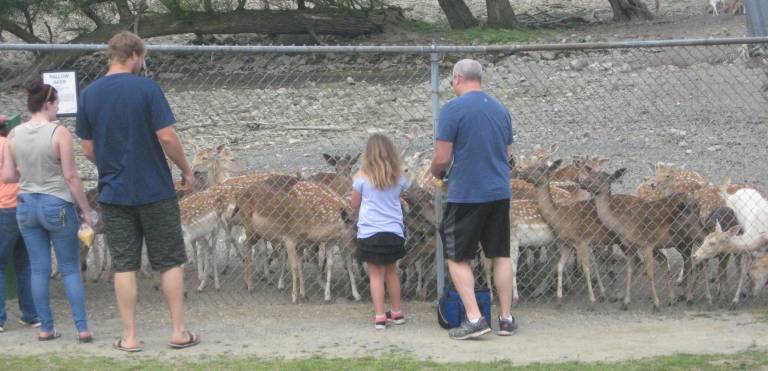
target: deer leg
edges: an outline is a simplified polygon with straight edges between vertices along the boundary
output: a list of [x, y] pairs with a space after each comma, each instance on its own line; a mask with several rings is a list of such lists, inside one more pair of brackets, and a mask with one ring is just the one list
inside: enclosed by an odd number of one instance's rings
[[739, 303], [744, 283], [746, 281], [748, 269], [748, 253], [739, 253], [738, 263], [740, 272], [739, 273], [739, 278], [735, 295], [730, 306], [729, 310], [735, 310]]
[[563, 299], [563, 274], [564, 268], [571, 254], [570, 248], [564, 244], [560, 244], [560, 256], [557, 265], [557, 301], [556, 308], [559, 309], [561, 308]]
[[425, 300], [427, 296], [426, 284], [425, 283], [426, 275], [424, 271], [425, 263], [424, 258], [420, 258], [415, 261], [417, 277], [417, 285], [416, 289], [418, 294], [419, 299]]
[[[214, 286], [215, 290], [220, 290], [220, 285], [218, 268], [216, 252], [216, 248], [218, 243], [218, 232], [222, 229], [218, 226], [212, 233], [211, 237], [210, 246], [211, 267], [213, 272]], [[225, 240], [226, 242], [226, 235]]]
[[287, 255], [281, 251], [277, 253], [277, 259], [279, 266], [278, 289], [283, 290], [285, 287], [284, 279], [285, 275], [286, 265], [288, 264], [287, 259], [283, 258]]
[[675, 303], [677, 299], [673, 283], [673, 276], [670, 260], [669, 255], [658, 253], [654, 254], [656, 259], [665, 264], [666, 265], [659, 265], [668, 267], [665, 271], [665, 283], [668, 290], [669, 301], [668, 305], [671, 306]]
[[631, 299], [631, 289], [633, 272], [633, 268], [635, 264], [636, 260], [635, 253], [631, 250], [626, 248], [624, 249], [625, 261], [625, 269], [626, 273], [625, 286], [625, 293], [622, 306], [622, 310], [628, 310]]
[[486, 285], [489, 290], [491, 296], [491, 300], [493, 300], [493, 283], [491, 278], [492, 276], [492, 264], [481, 249], [481, 254], [480, 256], [484, 274]]
[[590, 303], [589, 310], [594, 310], [596, 300], [592, 284], [591, 266], [590, 268], [591, 261], [590, 258], [589, 245], [584, 242], [580, 242], [577, 246], [577, 258], [582, 267], [583, 275], [585, 276]]
[[291, 297], [293, 303], [297, 303], [299, 298], [298, 299], [299, 289], [299, 270], [300, 264], [299, 260], [300, 258], [297, 252], [297, 246], [296, 242], [289, 238], [283, 238], [283, 246], [287, 252], [288, 262], [290, 266], [292, 278], [292, 290]]
[[660, 311], [660, 303], [655, 286], [655, 271], [654, 273], [655, 263], [654, 252], [652, 248], [647, 247], [642, 251], [643, 255], [643, 260], [647, 278], [648, 278], [650, 284], [654, 309], [656, 312]]
[[207, 283], [209, 275], [208, 271], [210, 267], [210, 263], [207, 255], [208, 255], [210, 248], [208, 240], [204, 238], [200, 238], [198, 242], [192, 242], [198, 246], [199, 246], [199, 250], [198, 259], [199, 263], [202, 267], [202, 272], [199, 272], [198, 276], [200, 283], [197, 289], [198, 292], [203, 291]]
[[299, 287], [299, 291], [300, 299], [306, 299], [305, 286], [303, 264], [304, 266], [304, 252], [307, 251], [303, 248], [297, 247], [297, 256], [298, 258], [297, 263], [298, 269]]
[[[331, 302], [331, 285], [332, 281], [333, 261], [333, 251], [329, 251], [324, 247], [322, 249], [324, 252], [326, 260], [325, 267], [326, 274], [326, 278], [324, 294], [324, 298], [325, 302]], [[322, 244], [322, 247], [326, 244]]]
[[729, 254], [725, 255], [720, 255], [718, 258], [719, 261], [717, 266], [718, 270], [716, 276], [716, 280], [717, 294], [719, 298], [719, 301], [724, 302], [727, 300], [727, 292], [726, 288], [727, 282], [727, 272], [729, 260], [730, 261], [736, 262], [736, 256], [733, 254]]
[[361, 296], [358, 291], [356, 283], [355, 275], [353, 269], [355, 263], [351, 254], [347, 253], [348, 249], [342, 249], [342, 254], [344, 254], [347, 267], [347, 270], [349, 275], [352, 294], [355, 301], [361, 301]]
[[514, 235], [515, 231], [512, 231], [513, 238], [512, 236], [510, 243], [510, 254], [512, 270], [512, 307], [516, 306], [519, 300], [518, 284], [517, 279], [518, 263], [520, 255], [519, 241]]
[[245, 234], [245, 239], [241, 246], [243, 265], [243, 278], [248, 292], [253, 292], [254, 288], [252, 280], [254, 275], [253, 270], [254, 266], [253, 259], [254, 258], [252, 253], [253, 249], [253, 245], [258, 243], [258, 241], [254, 241], [254, 235], [246, 223]]
[[597, 298], [598, 301], [604, 301], [607, 296], [605, 287], [602, 280], [600, 272], [600, 264], [598, 263], [602, 258], [593, 254], [593, 250], [590, 250], [590, 268], [594, 263], [594, 270], [599, 291], [600, 291], [600, 297]]
[[320, 243], [317, 248], [317, 257], [318, 276], [317, 274], [318, 279], [318, 283], [320, 287], [325, 287], [326, 283], [323, 279], [323, 273], [328, 269], [327, 264], [327, 255], [333, 253], [327, 248], [326, 243]]

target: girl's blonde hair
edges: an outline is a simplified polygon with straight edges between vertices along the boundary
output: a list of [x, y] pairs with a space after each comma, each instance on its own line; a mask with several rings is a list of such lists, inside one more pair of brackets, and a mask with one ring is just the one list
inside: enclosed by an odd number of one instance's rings
[[381, 189], [392, 187], [398, 184], [399, 180], [403, 173], [403, 165], [399, 154], [393, 142], [386, 136], [379, 134], [374, 134], [369, 138], [362, 156], [362, 163], [360, 173], [366, 177], [376, 188]]

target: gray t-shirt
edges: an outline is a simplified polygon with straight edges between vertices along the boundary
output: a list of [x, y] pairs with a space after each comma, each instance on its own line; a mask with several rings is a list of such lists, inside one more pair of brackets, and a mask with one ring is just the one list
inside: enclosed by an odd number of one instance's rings
[[405, 177], [401, 177], [397, 185], [386, 189], [377, 189], [365, 176], [357, 176], [353, 182], [353, 189], [361, 194], [362, 200], [358, 220], [358, 227], [357, 238], [362, 239], [370, 237], [377, 233], [386, 232], [393, 233], [404, 238], [403, 212], [400, 200], [400, 196], [407, 185]]

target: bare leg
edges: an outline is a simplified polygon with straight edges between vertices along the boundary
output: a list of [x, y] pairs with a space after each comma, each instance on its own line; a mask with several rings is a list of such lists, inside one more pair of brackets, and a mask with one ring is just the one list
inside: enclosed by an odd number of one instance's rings
[[512, 258], [496, 258], [493, 260], [494, 282], [499, 298], [500, 307], [499, 311], [502, 318], [507, 318], [511, 315], [512, 299], [512, 279], [513, 275], [512, 268]]
[[450, 260], [446, 260], [453, 283], [464, 304], [467, 317], [470, 320], [474, 320], [478, 319], [482, 316], [477, 303], [474, 290], [475, 281], [472, 269], [467, 261], [459, 262]]
[[384, 296], [385, 294], [385, 281], [386, 267], [374, 264], [368, 263], [368, 270], [371, 295], [374, 306], [375, 315], [381, 315], [385, 314]]
[[169, 269], [161, 273], [162, 288], [164, 296], [169, 308], [173, 331], [171, 341], [175, 343], [183, 343], [189, 341], [189, 337], [186, 333], [184, 314], [184, 293], [183, 270], [180, 266]]
[[138, 346], [136, 333], [135, 312], [137, 300], [137, 291], [136, 272], [120, 272], [114, 274], [114, 284], [118, 307], [121, 317], [123, 325], [123, 331], [121, 345], [127, 348], [134, 348]]
[[398, 276], [396, 270], [395, 264], [391, 264], [386, 266], [385, 277], [386, 283], [386, 287], [390, 303], [390, 308], [395, 311], [400, 311], [401, 307], [401, 290], [400, 281]]

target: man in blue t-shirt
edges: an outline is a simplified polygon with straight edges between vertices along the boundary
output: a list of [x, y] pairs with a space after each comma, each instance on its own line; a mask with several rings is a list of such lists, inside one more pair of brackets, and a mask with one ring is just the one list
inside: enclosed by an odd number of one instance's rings
[[440, 180], [447, 176], [448, 189], [447, 202], [444, 217], [439, 229], [451, 278], [465, 306], [467, 318], [459, 327], [450, 331], [449, 336], [455, 339], [468, 339], [490, 333], [489, 319], [483, 318], [478, 307], [474, 291], [475, 279], [468, 261], [474, 258], [480, 243], [487, 258], [493, 259], [494, 282], [500, 299], [500, 311], [498, 335], [510, 335], [516, 330], [516, 323], [511, 314], [512, 290], [512, 267], [510, 257], [510, 227], [509, 212], [511, 192], [509, 185], [509, 166], [507, 160], [514, 135], [509, 111], [495, 98], [482, 91], [482, 65], [475, 60], [465, 59], [456, 63], [453, 70], [451, 84], [457, 97], [444, 105], [440, 112], [434, 159], [431, 166], [431, 173]]
[[117, 349], [129, 352], [142, 351], [136, 338], [135, 311], [137, 299], [136, 271], [140, 269], [142, 241], [146, 242], [148, 258], [153, 269], [161, 272], [162, 287], [169, 306], [173, 329], [170, 346], [174, 348], [185, 348], [198, 344], [201, 337], [186, 330], [184, 325], [183, 264], [187, 261], [181, 229], [180, 212], [166, 155], [182, 170], [184, 188], [190, 188], [194, 182], [194, 177], [186, 158], [179, 138], [174, 128], [175, 118], [161, 89], [154, 81], [137, 76], [144, 64], [145, 46], [139, 37], [129, 32], [120, 32], [110, 39], [108, 47], [109, 70], [105, 76], [97, 80], [82, 92], [78, 104], [76, 133], [82, 140], [83, 151], [87, 158], [96, 164], [99, 176], [99, 202], [102, 206], [106, 237], [113, 263], [116, 295], [119, 309], [123, 322], [123, 336], [113, 345]]

